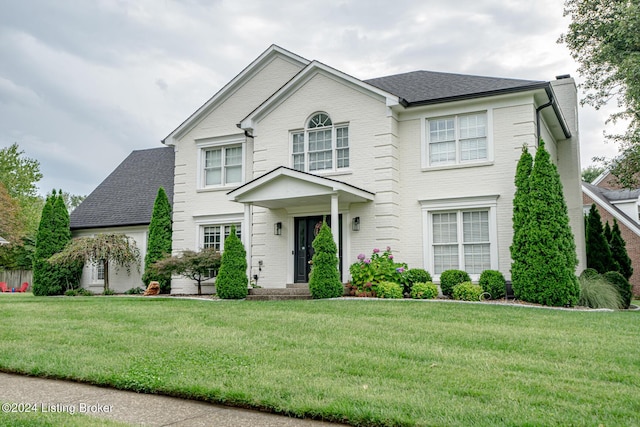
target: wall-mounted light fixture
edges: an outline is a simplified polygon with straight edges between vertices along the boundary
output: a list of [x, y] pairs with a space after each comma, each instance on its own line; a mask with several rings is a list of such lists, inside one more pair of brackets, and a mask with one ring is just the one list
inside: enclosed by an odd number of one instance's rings
[[274, 235], [278, 235], [278, 236], [282, 234], [282, 222], [276, 222], [274, 225]]
[[359, 231], [360, 229], [360, 217], [354, 217], [352, 221], [352, 230], [355, 231]]

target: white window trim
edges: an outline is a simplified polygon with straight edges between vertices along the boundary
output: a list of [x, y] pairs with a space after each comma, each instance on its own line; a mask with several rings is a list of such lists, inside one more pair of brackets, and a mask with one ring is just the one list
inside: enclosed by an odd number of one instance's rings
[[[312, 114], [306, 119], [304, 128], [293, 129], [289, 131], [289, 162], [290, 168], [295, 169], [293, 158], [294, 154], [293, 149], [293, 140], [294, 134], [304, 133], [304, 172], [316, 174], [336, 174], [351, 173], [351, 168], [352, 155], [351, 134], [349, 128], [349, 122], [334, 123], [332, 119], [332, 125], [319, 128], [308, 128], [308, 123], [316, 114], [326, 114], [331, 120], [331, 117], [327, 112], [319, 111]], [[309, 156], [308, 143], [309, 145], [308, 134], [310, 131], [327, 129], [332, 129], [331, 140], [332, 164], [332, 169], [317, 170], [313, 171], [309, 170]], [[337, 146], [337, 128], [347, 128], [349, 133], [348, 139], [349, 143], [348, 147], [349, 151], [349, 167], [337, 168], [337, 153], [339, 148]]]
[[[244, 135], [233, 135], [223, 137], [211, 138], [196, 140], [197, 152], [198, 152], [197, 165], [198, 170], [197, 185], [197, 190], [225, 190], [238, 187], [245, 183], [246, 159], [246, 140]], [[222, 149], [223, 153], [222, 158], [224, 162], [224, 148], [241, 147], [242, 151], [241, 174], [241, 178], [240, 182], [232, 183], [227, 184], [224, 180], [224, 164], [222, 167], [222, 184], [210, 185], [205, 185], [205, 172], [204, 168], [205, 162], [205, 152], [210, 149]]]
[[104, 278], [99, 280], [98, 275], [98, 270], [99, 266], [98, 263], [93, 263], [89, 265], [91, 277], [90, 284], [93, 285], [104, 285]]
[[[196, 226], [196, 233], [195, 240], [198, 250], [202, 250], [204, 245], [204, 228], [208, 226], [225, 226], [235, 224], [241, 224], [241, 240], [246, 247], [245, 234], [246, 226], [244, 222], [244, 215], [225, 215], [223, 216], [209, 216], [197, 218], [195, 222]], [[221, 246], [224, 247], [224, 242], [221, 240]]]
[[[493, 108], [478, 108], [478, 106], [467, 108], [434, 112], [420, 117], [421, 129], [421, 166], [423, 170], [436, 170], [458, 168], [492, 165], [494, 161], [493, 120]], [[457, 121], [459, 116], [482, 113], [486, 113], [487, 123], [487, 158], [483, 159], [464, 161], [460, 161], [460, 145], [456, 134], [456, 159], [455, 163], [439, 164], [431, 165], [429, 161], [429, 152], [430, 134], [428, 130], [430, 120], [440, 119], [452, 116], [456, 118], [456, 123], [455, 127], [457, 135], [459, 127]]]
[[[500, 195], [489, 195], [485, 196], [469, 197], [449, 199], [425, 200], [420, 201], [422, 211], [424, 255], [423, 264], [430, 273], [435, 281], [439, 282], [440, 278], [440, 274], [434, 274], [435, 268], [434, 264], [433, 239], [432, 232], [433, 228], [432, 215], [433, 213], [476, 210], [488, 210], [489, 218], [490, 269], [499, 270], [498, 249], [497, 216], [497, 200]], [[478, 282], [480, 274], [470, 274], [471, 280]], [[462, 242], [458, 242], [459, 248], [462, 248]], [[460, 258], [461, 262], [464, 257]]]

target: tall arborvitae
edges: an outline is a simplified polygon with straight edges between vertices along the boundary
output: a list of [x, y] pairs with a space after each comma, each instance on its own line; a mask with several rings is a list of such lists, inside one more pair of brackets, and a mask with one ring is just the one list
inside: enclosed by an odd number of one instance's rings
[[551, 161], [541, 139], [535, 158], [530, 180], [529, 203], [529, 215], [523, 232], [527, 235], [526, 247], [527, 265], [522, 278], [525, 288], [521, 289], [519, 296], [522, 300], [554, 306], [574, 305], [578, 301], [580, 290], [575, 272], [578, 262], [574, 238], [570, 227], [567, 207], [565, 202], [559, 175], [556, 167]]
[[247, 270], [246, 251], [241, 241], [236, 234], [235, 225], [232, 225], [230, 233], [224, 242], [224, 250], [222, 254], [221, 265], [215, 282], [217, 295], [221, 298], [226, 299], [239, 299], [246, 298], [248, 291], [248, 281]]
[[521, 294], [526, 293], [527, 282], [524, 274], [526, 271], [528, 258], [527, 249], [527, 236], [525, 230], [525, 226], [527, 222], [529, 209], [528, 202], [530, 182], [530, 177], [533, 165], [533, 159], [526, 146], [523, 146], [522, 153], [517, 166], [515, 180], [516, 189], [513, 201], [513, 241], [510, 249], [513, 262], [511, 267], [512, 279], [512, 288], [516, 297], [519, 299]]
[[313, 298], [335, 298], [344, 295], [344, 287], [340, 280], [340, 273], [338, 269], [339, 261], [337, 254], [337, 248], [330, 228], [324, 220], [321, 229], [312, 244], [314, 250], [314, 254], [312, 258], [312, 268], [309, 279], [309, 289]]
[[600, 215], [595, 204], [592, 204], [587, 218], [586, 237], [586, 245], [587, 267], [592, 268], [602, 274], [608, 271], [617, 271], [611, 252], [609, 245], [605, 237]]
[[54, 192], [47, 197], [42, 213], [37, 235], [33, 269], [33, 291], [35, 295], [59, 295], [69, 288], [78, 287], [82, 265], [66, 266], [53, 265], [47, 261], [53, 255], [63, 250], [71, 239], [71, 234], [69, 226], [69, 215], [61, 194]]
[[605, 221], [603, 231], [604, 237], [606, 242], [610, 243], [612, 238], [612, 231], [608, 221]]
[[149, 268], [152, 264], [166, 256], [171, 255], [172, 247], [172, 232], [171, 205], [165, 191], [161, 186], [158, 190], [153, 209], [150, 223], [147, 250], [145, 258], [145, 270], [142, 279], [146, 286], [152, 281], [158, 281], [160, 285], [160, 293], [170, 293], [171, 285], [171, 275], [154, 272]]
[[621, 235], [621, 231], [615, 218], [614, 219], [613, 227], [611, 232], [610, 247], [613, 259], [618, 267], [618, 271], [628, 280], [632, 276], [633, 272], [632, 262], [626, 250], [626, 244]]

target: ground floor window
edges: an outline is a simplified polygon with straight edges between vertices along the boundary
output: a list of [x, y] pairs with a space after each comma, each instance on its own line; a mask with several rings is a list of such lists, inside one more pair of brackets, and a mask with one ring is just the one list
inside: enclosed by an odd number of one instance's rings
[[496, 215], [497, 195], [486, 198], [474, 198], [449, 202], [445, 201], [421, 201], [423, 212], [425, 251], [425, 265], [434, 275], [438, 276], [444, 271], [452, 269], [464, 270], [474, 278], [479, 276], [485, 269], [498, 269], [497, 249]]
[[229, 236], [232, 225], [235, 225], [236, 229], [236, 235], [241, 239], [241, 223], [235, 223], [234, 224], [203, 225], [202, 227], [201, 248], [213, 248], [221, 252], [224, 250], [224, 240]]

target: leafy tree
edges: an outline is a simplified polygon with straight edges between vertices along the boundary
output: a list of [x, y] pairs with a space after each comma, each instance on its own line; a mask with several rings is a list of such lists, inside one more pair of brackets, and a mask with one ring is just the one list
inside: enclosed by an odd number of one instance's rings
[[140, 254], [135, 242], [125, 235], [121, 234], [100, 234], [94, 237], [81, 237], [73, 240], [60, 252], [52, 256], [49, 260], [53, 265], [64, 265], [68, 266], [86, 262], [91, 263], [102, 263], [104, 267], [104, 291], [109, 292], [109, 265], [114, 263], [116, 267], [125, 267], [128, 273], [130, 273], [131, 266], [135, 265], [139, 271], [140, 265]]
[[73, 195], [67, 192], [63, 192], [62, 195], [65, 204], [67, 208], [70, 213], [77, 207], [82, 203], [87, 196], [83, 195]]
[[221, 256], [219, 252], [212, 248], [206, 248], [198, 252], [187, 250], [183, 251], [181, 255], [177, 256], [166, 257], [157, 261], [148, 268], [155, 271], [159, 274], [177, 274], [193, 280], [197, 282], [198, 295], [201, 295], [201, 282], [212, 277], [214, 272], [220, 268], [221, 262]]
[[530, 178], [529, 201], [529, 214], [523, 231], [527, 236], [525, 252], [527, 257], [526, 268], [519, 272], [518, 281], [513, 283], [513, 289], [517, 298], [531, 302], [554, 306], [574, 305], [578, 300], [580, 290], [575, 272], [578, 262], [574, 238], [569, 223], [569, 217], [557, 168], [551, 161], [542, 139], [537, 150]]
[[69, 226], [69, 215], [63, 200], [61, 194], [54, 191], [46, 200], [37, 234], [33, 268], [33, 291], [35, 295], [60, 295], [67, 289], [73, 288], [78, 286], [81, 273], [81, 265], [71, 264], [63, 266], [51, 264], [48, 259], [55, 254], [62, 251], [71, 239], [71, 234]]
[[42, 199], [37, 195], [38, 188], [36, 184], [43, 176], [40, 170], [40, 165], [38, 161], [24, 156], [24, 151], [20, 151], [18, 144], [15, 143], [10, 146], [0, 149], [0, 183], [4, 184], [10, 196], [18, 202], [21, 208], [19, 216], [27, 234], [35, 235], [38, 225], [41, 211], [43, 206]]
[[511, 257], [513, 261], [511, 266], [512, 280], [512, 287], [517, 295], [516, 290], [522, 290], [527, 286], [525, 274], [527, 269], [529, 259], [526, 227], [529, 215], [529, 205], [530, 177], [533, 166], [533, 159], [525, 144], [522, 148], [522, 152], [516, 168], [515, 183], [516, 190], [514, 195], [512, 223], [513, 231], [513, 240], [510, 249]]
[[607, 137], [620, 143], [623, 154], [618, 161], [609, 161], [612, 172], [625, 187], [633, 187], [637, 182], [637, 174], [640, 170], [640, 80], [640, 2], [636, 0], [565, 0], [564, 14], [570, 16], [572, 21], [566, 34], [562, 35], [559, 40], [567, 45], [573, 58], [580, 64], [579, 72], [585, 80], [581, 86], [587, 93], [581, 103], [591, 105], [598, 109], [615, 98], [621, 110], [610, 116], [609, 120], [615, 122], [620, 119], [628, 120], [628, 127], [624, 135], [611, 135]]
[[611, 237], [609, 241], [612, 256], [614, 261], [617, 266], [619, 271], [625, 279], [629, 280], [633, 273], [632, 261], [628, 255], [625, 242], [621, 235], [621, 232], [616, 219], [614, 218], [613, 228], [611, 232]]
[[236, 234], [236, 227], [232, 224], [229, 236], [224, 240], [224, 250], [221, 261], [221, 266], [216, 281], [216, 292], [219, 297], [225, 299], [239, 299], [246, 298], [248, 291], [248, 278], [246, 272], [247, 268], [246, 253], [245, 249], [241, 241]]
[[21, 217], [20, 216], [20, 206], [18, 201], [11, 197], [4, 184], [0, 181], [0, 206], [2, 206], [2, 211], [0, 215], [0, 236], [10, 242], [14, 242], [22, 237], [24, 233], [24, 225]]
[[590, 183], [594, 181], [597, 177], [601, 175], [604, 170], [604, 167], [595, 165], [591, 165], [586, 168], [583, 169], [581, 174], [582, 180], [583, 181]]
[[595, 270], [600, 273], [604, 273], [608, 271], [617, 271], [617, 267], [614, 262], [609, 245], [605, 237], [600, 215], [595, 204], [592, 204], [587, 218], [586, 237], [586, 245], [587, 267]]
[[340, 274], [338, 270], [338, 266], [339, 262], [337, 254], [337, 248], [332, 235], [331, 230], [324, 220], [320, 230], [312, 244], [314, 250], [314, 254], [312, 258], [312, 267], [309, 279], [309, 288], [313, 298], [333, 298], [342, 296], [344, 293], [344, 288], [340, 280]]
[[143, 282], [147, 285], [154, 280], [160, 282], [160, 293], [170, 293], [171, 285], [171, 274], [155, 272], [149, 267], [155, 262], [171, 254], [172, 248], [172, 233], [171, 206], [164, 188], [160, 187], [155, 200], [149, 227], [149, 237], [146, 256], [145, 257], [145, 271], [142, 277]]

